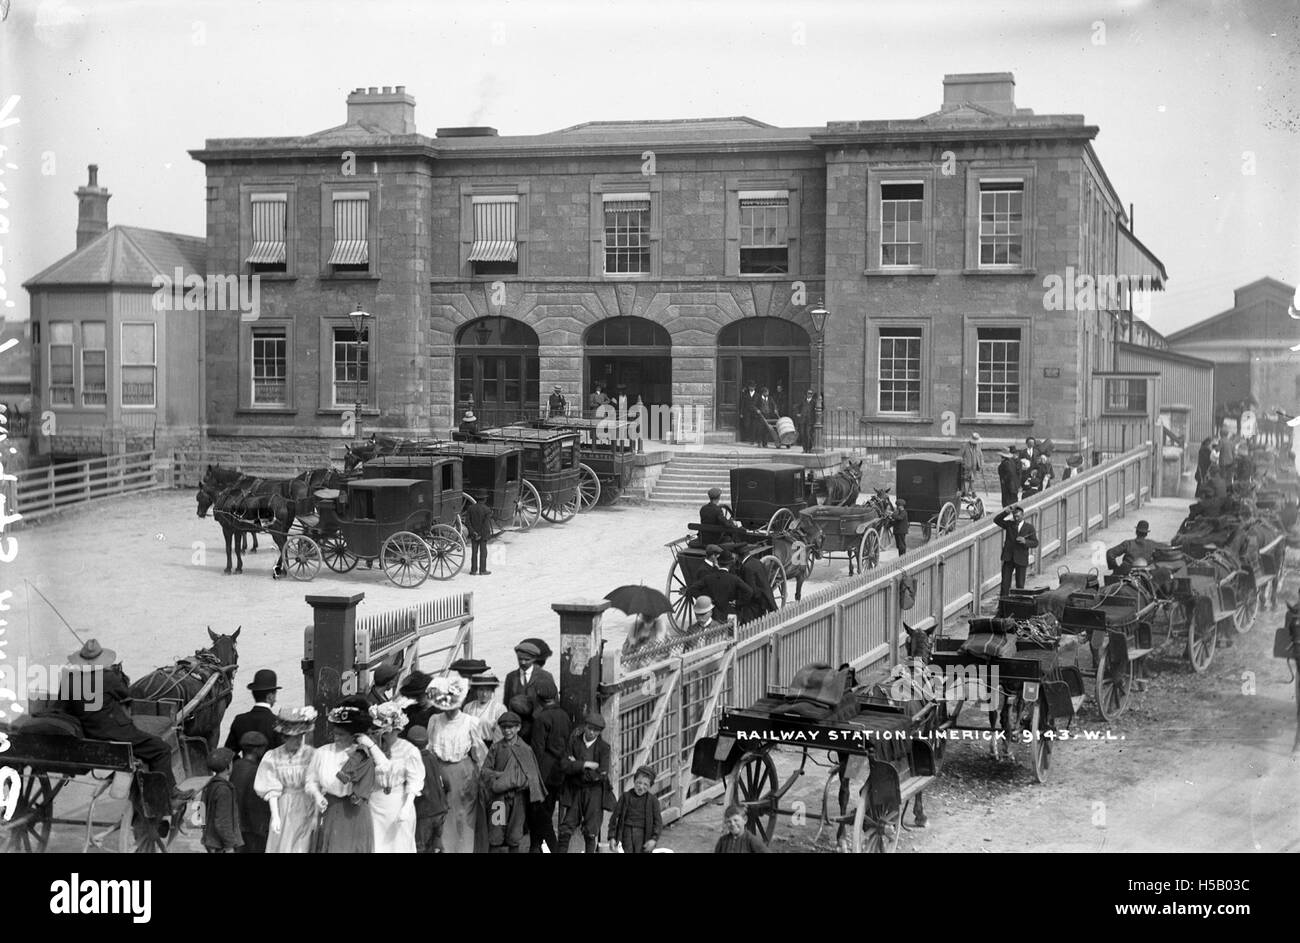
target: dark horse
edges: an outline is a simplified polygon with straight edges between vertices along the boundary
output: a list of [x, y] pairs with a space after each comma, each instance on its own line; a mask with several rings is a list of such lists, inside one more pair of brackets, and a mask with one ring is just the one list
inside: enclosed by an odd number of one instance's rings
[[860, 490], [864, 460], [852, 461], [846, 459], [834, 475], [825, 477], [822, 481], [826, 490], [825, 505], [830, 506], [850, 506], [856, 503]]
[[[243, 477], [242, 473], [234, 469], [228, 469], [218, 465], [208, 465], [203, 479], [204, 483], [216, 486], [219, 490], [233, 485]], [[242, 553], [246, 547], [246, 536], [251, 536], [251, 547], [248, 552], [256, 553], [258, 549], [258, 531], [253, 531], [250, 535], [240, 532], [238, 536], [239, 541], [238, 550]]]
[[230, 635], [218, 635], [209, 628], [208, 633], [212, 643], [209, 648], [198, 650], [193, 657], [180, 659], [169, 667], [160, 667], [131, 684], [129, 690], [134, 699], [144, 701], [176, 700], [183, 705], [195, 698], [208, 680], [216, 673], [217, 679], [201, 703], [184, 721], [184, 737], [205, 741], [209, 752], [216, 748], [222, 719], [232, 699], [232, 680], [238, 664], [237, 639], [242, 628], [238, 628]]
[[1300, 663], [1300, 599], [1295, 603], [1288, 603], [1284, 627], [1278, 630], [1278, 637], [1275, 642], [1275, 654], [1282, 653], [1278, 657], [1285, 657], [1291, 674], [1290, 681], [1294, 682], [1297, 702], [1297, 728], [1292, 750], [1292, 760], [1300, 760], [1300, 670], [1297, 670], [1297, 663]]

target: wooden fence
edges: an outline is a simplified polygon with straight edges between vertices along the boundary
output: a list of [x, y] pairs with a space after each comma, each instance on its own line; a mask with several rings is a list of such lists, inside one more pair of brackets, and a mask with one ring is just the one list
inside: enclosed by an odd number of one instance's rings
[[127, 453], [73, 463], [67, 463], [17, 472], [15, 482], [5, 482], [6, 509], [15, 505], [23, 518], [28, 520], [98, 498], [163, 488], [169, 485], [169, 471], [165, 463], [160, 464], [153, 451]]
[[[891, 561], [739, 628], [737, 640], [628, 669], [616, 652], [604, 657], [601, 688], [609, 694], [601, 709], [607, 720], [607, 738], [613, 748], [613, 772], [620, 788], [628, 785], [637, 766], [644, 763], [657, 771], [656, 789], [664, 808], [677, 816], [720, 793], [721, 784], [696, 780], [689, 771], [694, 741], [714, 731], [720, 704], [749, 705], [776, 688], [788, 685], [801, 667], [816, 662], [853, 665], [861, 678], [887, 671], [897, 660], [903, 617], [914, 629], [940, 625], [964, 613], [979, 613], [981, 599], [1000, 585], [1003, 530], [989, 516]], [[1022, 504], [1040, 539], [1030, 571], [1039, 576], [1066, 553], [1150, 498], [1154, 452], [1148, 444], [1116, 457]], [[917, 580], [914, 608], [904, 613], [899, 606], [899, 579], [905, 574]]]
[[[472, 635], [474, 616], [472, 592], [464, 592], [424, 601], [417, 605], [360, 616], [356, 621], [355, 660], [360, 692], [366, 690], [370, 683], [370, 672], [382, 662], [395, 664], [404, 669], [423, 660], [425, 671], [432, 674], [446, 671], [454, 660], [472, 657]], [[423, 639], [434, 639], [433, 647], [421, 644]]]
[[[334, 461], [325, 451], [309, 452], [275, 452], [204, 448], [175, 451], [171, 457], [172, 483], [177, 487], [198, 487], [208, 465], [219, 465], [237, 470], [249, 475], [273, 478], [290, 478], [314, 468], [334, 465], [341, 468], [341, 460]], [[343, 452], [343, 443], [329, 450], [341, 456]]]

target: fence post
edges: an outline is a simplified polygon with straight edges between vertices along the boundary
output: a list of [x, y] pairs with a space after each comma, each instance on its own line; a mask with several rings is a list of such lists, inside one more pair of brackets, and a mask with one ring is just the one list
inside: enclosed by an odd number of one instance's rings
[[606, 600], [592, 600], [577, 599], [552, 603], [552, 609], [560, 616], [560, 703], [575, 724], [580, 723], [585, 713], [599, 707], [598, 688], [600, 682], [603, 648], [601, 625], [603, 611], [611, 604]]
[[344, 695], [364, 691], [369, 682], [369, 676], [362, 678], [356, 668], [356, 606], [365, 597], [364, 592], [348, 596], [307, 595], [306, 602], [313, 608], [313, 624], [306, 627], [302, 667], [304, 678], [304, 703], [314, 706], [318, 712], [314, 742], [318, 746], [328, 741], [327, 711]]
[[46, 496], [49, 510], [57, 506], [55, 499], [55, 490], [54, 465], [51, 463], [47, 468]]
[[81, 463], [81, 467], [83, 482], [83, 486], [82, 490], [86, 499], [89, 500], [91, 496], [91, 486], [90, 461]]

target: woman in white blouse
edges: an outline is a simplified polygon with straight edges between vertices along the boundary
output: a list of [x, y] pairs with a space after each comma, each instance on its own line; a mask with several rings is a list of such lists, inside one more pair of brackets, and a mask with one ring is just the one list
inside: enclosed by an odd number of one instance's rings
[[305, 789], [307, 773], [316, 750], [303, 742], [305, 735], [314, 729], [317, 716], [315, 708], [308, 706], [280, 712], [274, 729], [285, 737], [282, 745], [266, 753], [259, 764], [254, 781], [254, 791], [269, 804], [271, 818], [266, 853], [305, 853], [310, 851], [318, 815], [316, 805]]
[[479, 732], [485, 744], [490, 745], [501, 739], [501, 732], [497, 724], [499, 717], [506, 712], [507, 708], [496, 696], [496, 691], [500, 684], [499, 680], [489, 672], [475, 676], [469, 680], [469, 692], [470, 698], [463, 708], [464, 713], [478, 719], [480, 724]]
[[408, 720], [404, 707], [408, 699], [402, 699], [370, 707], [372, 723], [378, 732], [380, 748], [389, 760], [388, 768], [376, 774], [376, 788], [370, 797], [370, 808], [374, 829], [374, 853], [416, 853], [415, 835], [416, 823], [415, 800], [424, 787], [425, 775], [424, 764], [418, 749], [400, 736]]
[[486, 852], [486, 824], [479, 796], [479, 770], [487, 752], [480, 730], [480, 719], [460, 711], [469, 689], [466, 680], [458, 676], [434, 678], [429, 687], [434, 706], [442, 711], [430, 720], [428, 728], [429, 749], [436, 761], [447, 790], [448, 809], [442, 832], [443, 853], [465, 853]]
[[319, 853], [371, 853], [374, 846], [374, 829], [368, 805], [378, 775], [387, 771], [391, 761], [367, 734], [371, 726], [368, 702], [364, 696], [351, 695], [345, 698], [327, 714], [334, 739], [332, 743], [317, 748], [310, 764], [305, 787], [322, 816], [318, 830], [315, 851]]

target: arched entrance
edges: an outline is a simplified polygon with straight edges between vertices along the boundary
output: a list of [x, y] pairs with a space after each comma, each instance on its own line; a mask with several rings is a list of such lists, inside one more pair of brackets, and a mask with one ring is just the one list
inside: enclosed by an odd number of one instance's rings
[[538, 337], [532, 328], [518, 320], [503, 316], [474, 319], [457, 330], [455, 387], [458, 412], [469, 402], [484, 425], [507, 423], [539, 414], [539, 370]]
[[647, 319], [629, 316], [604, 319], [591, 326], [584, 335], [585, 367], [583, 405], [585, 410], [596, 383], [603, 384], [610, 399], [615, 399], [621, 386], [627, 395], [629, 405], [634, 405], [638, 395], [647, 407], [655, 405], [671, 405], [671, 338], [663, 326]]
[[784, 389], [778, 406], [783, 414], [788, 414], [793, 400], [797, 401], [811, 385], [811, 355], [809, 334], [797, 324], [780, 318], [754, 317], [732, 322], [719, 331], [717, 345], [717, 391], [715, 423], [718, 428], [738, 429], [739, 391], [751, 381], [760, 389], [766, 385], [775, 397], [778, 384]]

